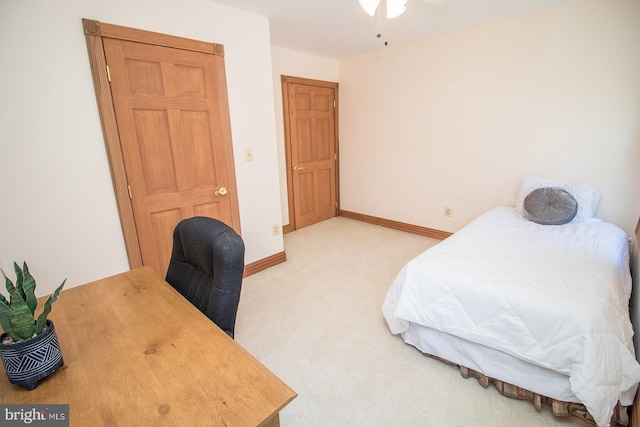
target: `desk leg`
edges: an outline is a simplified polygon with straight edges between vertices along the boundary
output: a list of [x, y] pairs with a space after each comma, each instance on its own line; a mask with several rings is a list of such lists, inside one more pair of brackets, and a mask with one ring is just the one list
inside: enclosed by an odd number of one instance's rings
[[278, 412], [277, 414], [276, 412], [272, 417], [263, 424], [262, 423], [262, 427], [280, 427], [279, 416]]

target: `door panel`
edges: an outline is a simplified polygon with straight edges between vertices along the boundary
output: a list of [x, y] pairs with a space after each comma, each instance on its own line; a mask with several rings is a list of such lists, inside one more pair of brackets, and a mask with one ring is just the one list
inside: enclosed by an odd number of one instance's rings
[[152, 227], [156, 241], [155, 249], [156, 251], [155, 255], [160, 265], [168, 265], [170, 260], [172, 244], [172, 233], [167, 233], [168, 229], [172, 231], [175, 226], [182, 218], [182, 213], [180, 209], [174, 209], [170, 210], [153, 212], [150, 216]]
[[312, 173], [298, 173], [298, 190], [299, 195], [298, 199], [298, 215], [303, 217], [313, 213], [315, 209], [314, 198], [314, 178]]
[[147, 195], [162, 194], [169, 192], [177, 191], [177, 180], [175, 174], [174, 158], [172, 149], [167, 112], [155, 110], [133, 110], [135, 133], [137, 139], [142, 176], [146, 187]]
[[[111, 89], [124, 161], [143, 264], [151, 266], [164, 277], [171, 254], [173, 229], [180, 220], [197, 215], [214, 217], [240, 230], [232, 210], [237, 210], [237, 199], [233, 164], [228, 164], [231, 147], [226, 89], [224, 85], [224, 64], [222, 56], [108, 38], [104, 40], [105, 54], [111, 77]], [[224, 195], [216, 191], [222, 187], [228, 190]]]
[[326, 169], [322, 170], [319, 170], [317, 174], [318, 178], [318, 207], [321, 209], [328, 209], [332, 207], [333, 199], [330, 197], [331, 193], [331, 187], [334, 183], [333, 178], [335, 172], [331, 169]]
[[205, 203], [207, 204], [194, 205], [194, 216], [203, 216], [215, 218], [220, 218], [220, 212], [218, 208], [218, 203]]
[[293, 166], [292, 183], [294, 214], [296, 229], [336, 216], [336, 150], [334, 104], [335, 97], [333, 88], [299, 84], [289, 84], [290, 141], [291, 161]]

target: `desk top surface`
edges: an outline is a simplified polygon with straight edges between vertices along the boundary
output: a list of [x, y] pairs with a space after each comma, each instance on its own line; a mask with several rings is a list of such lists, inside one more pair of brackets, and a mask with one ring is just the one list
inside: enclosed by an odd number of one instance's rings
[[0, 403], [25, 404], [69, 404], [71, 426], [91, 425], [256, 426], [266, 423], [297, 394], [229, 337], [147, 266], [61, 292], [48, 318], [54, 322], [65, 365], [32, 391], [10, 384], [0, 363]]

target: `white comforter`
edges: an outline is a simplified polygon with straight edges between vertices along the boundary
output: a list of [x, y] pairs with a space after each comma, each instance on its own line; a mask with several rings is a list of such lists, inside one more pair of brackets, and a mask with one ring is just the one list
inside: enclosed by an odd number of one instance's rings
[[640, 366], [635, 359], [632, 341], [633, 333], [628, 310], [631, 286], [627, 235], [616, 226], [595, 219], [558, 226], [540, 225], [526, 220], [512, 207], [498, 207], [482, 215], [466, 227], [409, 262], [398, 275], [388, 292], [383, 305], [383, 312], [392, 333], [398, 334], [407, 330], [410, 322], [436, 329], [504, 352], [528, 362], [569, 376], [573, 392], [585, 405], [599, 426], [607, 426], [617, 401], [630, 406], [640, 378]]

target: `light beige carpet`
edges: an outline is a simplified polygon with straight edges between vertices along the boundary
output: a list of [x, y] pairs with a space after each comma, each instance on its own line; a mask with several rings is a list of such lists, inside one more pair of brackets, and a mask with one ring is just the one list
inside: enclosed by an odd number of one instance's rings
[[236, 341], [297, 392], [298, 396], [281, 413], [282, 427], [432, 426], [573, 426], [572, 422], [555, 418], [547, 411], [536, 411], [532, 404], [501, 396], [494, 388], [483, 389], [474, 379], [463, 379], [456, 368], [425, 356], [390, 333], [381, 312], [381, 305], [387, 290], [395, 276], [407, 261], [439, 241], [432, 239], [339, 217], [285, 235], [286, 262], [244, 279], [235, 332]]

